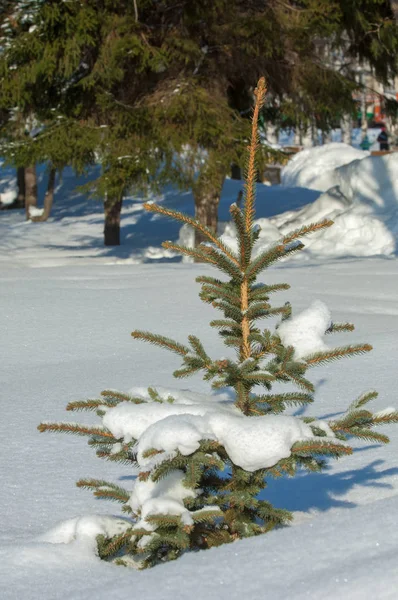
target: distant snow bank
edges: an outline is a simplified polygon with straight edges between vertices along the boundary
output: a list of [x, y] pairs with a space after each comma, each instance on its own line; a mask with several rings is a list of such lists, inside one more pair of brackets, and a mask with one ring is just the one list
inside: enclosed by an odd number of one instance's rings
[[270, 221], [283, 232], [328, 217], [334, 221], [334, 226], [311, 237], [306, 241], [307, 254], [328, 258], [350, 256], [358, 257], [379, 255], [390, 256], [396, 251], [396, 238], [398, 234], [398, 179], [396, 175], [398, 168], [398, 153], [380, 156], [370, 156], [369, 153], [356, 150], [345, 144], [332, 143], [319, 148], [312, 148], [298, 153], [284, 169], [282, 180], [285, 185], [304, 185], [309, 188], [325, 191], [315, 202], [297, 211], [279, 215]]
[[352, 146], [342, 143], [330, 143], [324, 145], [305, 149], [293, 156], [292, 158], [282, 170], [282, 185], [290, 187], [303, 187], [321, 191], [325, 191], [338, 184], [336, 180], [336, 169], [355, 160], [360, 160], [370, 155], [370, 153], [352, 147]]
[[[259, 218], [254, 223], [260, 227], [259, 241], [253, 248], [253, 257], [257, 256], [288, 232], [328, 218], [334, 221], [333, 226], [307, 237], [304, 241], [305, 249], [296, 255], [293, 260], [320, 258], [321, 260], [348, 257], [391, 256], [396, 252], [398, 227], [398, 153], [380, 156], [371, 156], [369, 152], [364, 152], [342, 143], [332, 143], [304, 150], [295, 155], [282, 171], [282, 185], [258, 190], [257, 206], [260, 212], [265, 204], [272, 202], [287, 207], [280, 200], [287, 194], [313, 190], [322, 192], [317, 199], [303, 206], [278, 213], [276, 209], [272, 216]], [[238, 251], [237, 231], [233, 222], [220, 221], [218, 231], [221, 240], [234, 251]], [[185, 224], [181, 229], [178, 242], [183, 245], [194, 245], [193, 230]], [[183, 262], [190, 262], [185, 257]]]

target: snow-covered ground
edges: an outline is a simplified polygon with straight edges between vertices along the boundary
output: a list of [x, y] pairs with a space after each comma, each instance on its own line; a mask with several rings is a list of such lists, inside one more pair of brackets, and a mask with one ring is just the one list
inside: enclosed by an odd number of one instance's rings
[[[294, 525], [257, 538], [182, 557], [177, 561], [142, 573], [101, 562], [94, 554], [93, 535], [116, 525], [105, 516], [118, 515], [118, 506], [95, 500], [90, 493], [77, 489], [73, 483], [81, 477], [106, 478], [130, 487], [133, 474], [117, 465], [98, 460], [81, 437], [39, 433], [36, 428], [41, 420], [68, 420], [64, 408], [68, 401], [96, 396], [103, 388], [130, 389], [149, 385], [208, 392], [208, 386], [197, 377], [177, 382], [171, 375], [180, 362], [170, 354], [131, 339], [130, 331], [138, 327], [185, 341], [188, 334], [198, 335], [214, 356], [225, 356], [226, 348], [207, 324], [214, 316], [212, 307], [200, 303], [195, 275], [212, 272], [205, 266], [180, 263], [159, 247], [163, 239], [178, 239], [180, 226], [144, 212], [140, 197], [126, 200], [122, 220], [122, 247], [102, 247], [103, 207], [72, 191], [76, 182], [68, 170], [59, 184], [52, 218], [46, 223], [25, 223], [22, 211], [0, 211], [0, 324], [4, 339], [1, 345], [0, 496], [0, 598], [6, 600], [89, 600], [122, 599], [133, 594], [145, 600], [184, 600], [191, 597], [209, 600], [239, 600], [243, 598], [376, 600], [398, 597], [398, 427], [386, 428], [391, 444], [356, 443], [354, 455], [331, 463], [327, 472], [270, 481], [265, 495], [274, 505], [294, 511]], [[291, 299], [295, 315], [317, 299], [327, 304], [335, 321], [354, 321], [355, 333], [337, 335], [340, 344], [370, 342], [375, 348], [370, 354], [315, 369], [316, 404], [307, 410], [322, 418], [340, 413], [363, 391], [375, 388], [381, 393], [372, 409], [397, 406], [398, 261], [395, 257], [397, 198], [395, 158], [381, 161], [365, 158], [348, 166], [334, 166], [332, 175], [340, 189], [258, 186], [257, 211], [265, 245], [285, 230], [330, 215], [336, 220], [334, 237], [308, 241], [307, 260], [285, 262], [265, 273], [267, 283], [289, 282], [293, 289], [278, 296], [281, 301]], [[166, 205], [193, 213], [192, 196], [169, 189], [158, 199]], [[219, 220], [227, 222], [229, 205], [236, 199], [241, 182], [225, 182]], [[11, 173], [3, 171], [4, 191], [10, 190]], [[233, 229], [224, 226], [224, 239], [233, 243]], [[95, 422], [95, 417], [78, 414], [78, 422]], [[46, 182], [41, 172], [41, 195]]]
[[[199, 301], [194, 276], [211, 270], [199, 265], [100, 265], [94, 264], [31, 268], [1, 265], [0, 318], [3, 335], [2, 347], [0, 501], [0, 597], [5, 600], [121, 598], [134, 594], [145, 600], [199, 599], [286, 598], [374, 599], [395, 598], [398, 585], [398, 436], [395, 427], [387, 428], [392, 442], [383, 448], [369, 443], [358, 444], [353, 456], [332, 463], [325, 473], [269, 482], [266, 498], [295, 512], [294, 526], [259, 537], [190, 556], [146, 572], [132, 571], [100, 562], [93, 554], [90, 532], [99, 523], [86, 520], [64, 526], [65, 540], [75, 530], [79, 535], [75, 543], [54, 545], [37, 539], [61, 520], [96, 514], [118, 515], [118, 506], [95, 500], [90, 493], [75, 488], [74, 481], [86, 476], [120, 481], [127, 488], [132, 474], [118, 466], [98, 460], [80, 437], [39, 433], [35, 428], [41, 419], [60, 420], [68, 416], [63, 407], [69, 401], [96, 395], [103, 388], [129, 389], [133, 386], [161, 385], [207, 391], [207, 385], [196, 378], [177, 383], [170, 374], [180, 363], [171, 354], [132, 340], [129, 332], [137, 326], [168, 335], [185, 342], [188, 333], [197, 334], [214, 355], [225, 355], [225, 349], [207, 325], [214, 311]], [[376, 387], [380, 393], [374, 409], [396, 404], [397, 331], [398, 327], [397, 290], [398, 265], [397, 260], [370, 259], [332, 262], [320, 266], [298, 263], [269, 270], [267, 282], [290, 282], [293, 290], [285, 293], [298, 312], [316, 298], [328, 304], [336, 321], [353, 320], [358, 328], [353, 334], [339, 334], [340, 343], [369, 341], [375, 350], [365, 357], [351, 359], [314, 370], [317, 391], [316, 412], [320, 417], [340, 412], [362, 391]], [[79, 422], [91, 416], [78, 415]]]

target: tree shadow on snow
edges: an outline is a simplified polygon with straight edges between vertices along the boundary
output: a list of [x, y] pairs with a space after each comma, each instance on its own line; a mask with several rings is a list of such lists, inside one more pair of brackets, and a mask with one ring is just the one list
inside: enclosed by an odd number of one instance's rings
[[[331, 465], [322, 473], [303, 473], [291, 478], [283, 478], [275, 480], [268, 480], [268, 485], [261, 496], [277, 507], [282, 507], [290, 511], [296, 511], [307, 512], [312, 509], [320, 511], [326, 511], [332, 508], [352, 508], [356, 506], [354, 502], [344, 499], [345, 495], [356, 486], [376, 488], [392, 489], [392, 485], [384, 479], [398, 474], [398, 468], [394, 467], [389, 469], [379, 470], [380, 465], [385, 462], [381, 460], [375, 460], [362, 468], [333, 473]], [[357, 449], [361, 451], [373, 449], [378, 445], [372, 445]]]

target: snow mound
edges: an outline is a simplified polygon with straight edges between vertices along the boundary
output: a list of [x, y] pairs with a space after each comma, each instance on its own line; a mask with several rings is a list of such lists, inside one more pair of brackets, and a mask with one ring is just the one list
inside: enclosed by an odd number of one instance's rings
[[325, 191], [338, 184], [336, 180], [336, 169], [355, 160], [362, 159], [368, 156], [371, 153], [360, 150], [354, 148], [347, 144], [335, 142], [306, 149], [296, 154], [287, 164], [282, 171], [282, 186], [303, 187], [321, 191]]

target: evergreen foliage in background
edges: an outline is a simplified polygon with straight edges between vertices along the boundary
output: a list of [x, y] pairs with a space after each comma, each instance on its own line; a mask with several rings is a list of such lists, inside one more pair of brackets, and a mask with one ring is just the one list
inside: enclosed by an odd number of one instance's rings
[[[350, 345], [312, 353], [296, 359], [294, 347], [284, 345], [278, 331], [261, 327], [261, 320], [277, 316], [284, 325], [293, 319], [291, 305], [271, 306], [270, 299], [273, 293], [290, 288], [287, 284], [258, 283], [258, 279], [269, 266], [303, 248], [301, 238], [333, 224], [329, 220], [303, 227], [287, 235], [253, 259], [253, 251], [260, 232], [254, 225], [255, 209], [256, 154], [259, 145], [257, 119], [265, 98], [265, 82], [262, 78], [257, 86], [243, 207], [231, 206], [231, 215], [237, 229], [238, 252], [234, 251], [219, 240], [208, 227], [185, 215], [150, 203], [145, 206], [148, 211], [176, 219], [199, 230], [207, 241], [196, 248], [181, 247], [166, 241], [165, 246], [194, 257], [216, 268], [224, 278], [201, 276], [196, 279], [201, 285], [200, 299], [216, 307], [223, 315], [210, 323], [220, 334], [225, 344], [236, 351], [236, 357], [218, 360], [211, 357], [198, 338], [190, 334], [187, 344], [144, 331], [133, 331], [132, 336], [171, 351], [182, 359], [182, 366], [173, 373], [179, 379], [203, 371], [205, 381], [211, 381], [213, 389], [230, 388], [240, 423], [263, 426], [271, 419], [277, 429], [286, 417], [281, 414], [290, 407], [311, 405], [314, 400], [314, 387], [307, 374], [313, 367], [338, 359], [371, 351], [369, 344]], [[105, 560], [145, 567], [176, 558], [188, 550], [204, 549], [267, 532], [291, 520], [291, 514], [282, 508], [276, 508], [264, 499], [267, 477], [293, 476], [302, 468], [312, 472], [322, 471], [327, 457], [338, 458], [353, 451], [347, 440], [355, 438], [386, 443], [389, 438], [374, 430], [380, 425], [398, 422], [398, 412], [391, 410], [372, 413], [367, 404], [378, 395], [372, 391], [362, 395], [350, 405], [344, 415], [325, 421], [319, 421], [314, 417], [292, 418], [295, 423], [309, 426], [312, 438], [291, 444], [290, 455], [266, 467], [248, 471], [235, 463], [226, 447], [217, 439], [201, 439], [196, 450], [189, 453], [176, 450], [170, 455], [155, 443], [143, 453], [145, 459], [154, 459], [149, 469], [142, 468], [133, 486], [178, 483], [188, 520], [178, 512], [155, 510], [145, 517], [131, 500], [131, 492], [118, 485], [101, 480], [85, 479], [78, 482], [78, 486], [92, 490], [97, 498], [118, 501], [131, 520], [131, 526], [117, 536], [98, 538], [98, 555]], [[89, 443], [101, 458], [140, 468], [136, 445], [139, 440], [115, 436], [105, 425], [92, 426], [73, 423], [41, 423], [40, 431], [66, 432], [89, 437]], [[162, 403], [173, 406], [176, 401], [173, 397], [164, 398], [150, 387], [148, 399], [107, 390], [96, 400], [71, 402], [66, 409], [71, 411], [90, 410], [104, 417], [117, 407], [139, 405], [145, 410]], [[352, 331], [353, 325], [347, 323], [331, 325], [325, 333]], [[274, 393], [273, 386], [289, 383], [290, 391]], [[163, 420], [163, 433], [168, 434], [168, 419]], [[183, 408], [189, 414], [189, 406]]]
[[[253, 100], [252, 91], [260, 74], [266, 74], [269, 91], [264, 118], [302, 128], [314, 123], [326, 131], [341, 114], [353, 113], [352, 90], [356, 87], [355, 72], [357, 60], [365, 60], [383, 82], [397, 72], [397, 28], [389, 0], [186, 0], [179, 2], [172, 0], [69, 0], [26, 0], [1, 3], [0, 106], [10, 117], [3, 120], [1, 151], [17, 166], [30, 166], [38, 162], [48, 162], [49, 171], [69, 165], [80, 171], [97, 161], [102, 165], [102, 173], [91, 192], [105, 201], [105, 243], [110, 245], [119, 243], [120, 213], [123, 195], [129, 190], [155, 188], [169, 181], [193, 190], [195, 201], [195, 216], [215, 233], [217, 225], [217, 210], [223, 181], [232, 163], [242, 165], [250, 127], [248, 119]], [[347, 59], [343, 70], [336, 67], [330, 57], [343, 47]], [[31, 122], [36, 122], [35, 135], [25, 135], [32, 132]], [[197, 231], [196, 243], [202, 241], [201, 233]], [[262, 148], [265, 161], [268, 151]]]

